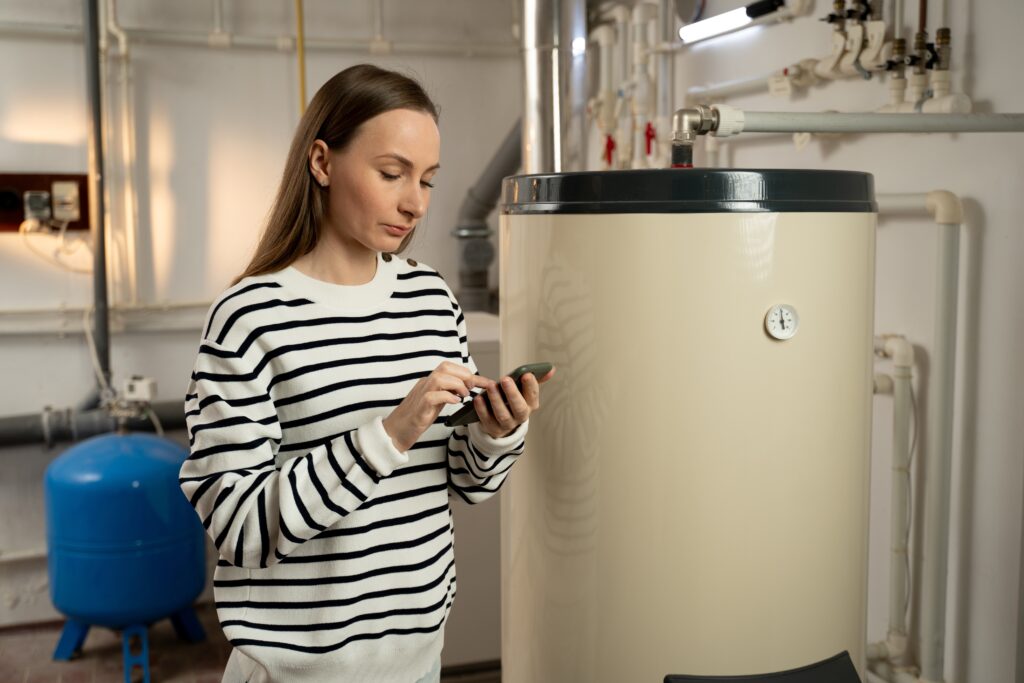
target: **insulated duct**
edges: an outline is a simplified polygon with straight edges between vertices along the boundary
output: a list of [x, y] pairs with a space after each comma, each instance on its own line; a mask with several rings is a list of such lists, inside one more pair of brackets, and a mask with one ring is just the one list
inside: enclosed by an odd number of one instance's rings
[[488, 281], [489, 268], [494, 258], [494, 248], [490, 241], [492, 232], [485, 220], [494, 208], [500, 195], [502, 178], [512, 175], [519, 169], [521, 159], [522, 119], [516, 121], [474, 185], [468, 190], [460, 208], [453, 235], [460, 240], [459, 287], [458, 298], [464, 311], [492, 311], [496, 302], [492, 304]]

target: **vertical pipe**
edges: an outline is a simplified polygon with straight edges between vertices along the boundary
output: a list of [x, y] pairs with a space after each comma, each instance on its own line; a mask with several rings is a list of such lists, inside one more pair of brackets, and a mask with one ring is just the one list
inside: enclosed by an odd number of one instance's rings
[[524, 173], [550, 172], [555, 170], [555, 153], [553, 135], [552, 70], [549, 65], [553, 49], [554, 28], [550, 0], [523, 0], [523, 25], [524, 97], [522, 159]]
[[893, 21], [892, 26], [894, 39], [903, 39], [904, 0], [894, 0], [893, 7]]
[[905, 638], [907, 633], [906, 612], [909, 582], [907, 535], [909, 520], [909, 473], [911, 409], [911, 367], [907, 364], [893, 364], [893, 426], [892, 459], [890, 587], [889, 637]]
[[214, 33], [223, 33], [223, 0], [213, 0], [213, 15]]
[[99, 42], [101, 28], [100, 24], [98, 0], [85, 0], [84, 39], [87, 86], [91, 108], [91, 117], [88, 142], [90, 221], [92, 229], [94, 261], [93, 268], [94, 304], [93, 333], [99, 365], [98, 370], [109, 385], [110, 372], [108, 289], [106, 266], [104, 175], [103, 177], [104, 157]]
[[921, 595], [921, 678], [930, 681], [943, 681], [949, 530], [949, 501], [952, 453], [952, 426], [953, 420], [958, 296], [957, 298], [960, 224], [939, 222], [939, 237], [936, 311], [932, 382], [935, 388], [929, 401], [927, 460], [926, 464]]
[[524, 173], [558, 172], [583, 166], [583, 157], [578, 155], [583, 146], [583, 133], [585, 129], [586, 33], [585, 6], [583, 0], [523, 0], [523, 60], [524, 66], [523, 167]]
[[585, 0], [559, 0], [559, 28], [557, 57], [559, 77], [559, 90], [553, 95], [560, 101], [558, 122], [561, 132], [560, 171], [579, 171], [585, 169], [587, 144], [586, 131], [587, 79], [587, 28]]
[[[674, 53], [664, 49], [657, 53], [657, 64], [656, 91], [657, 95], [656, 116], [656, 132], [659, 142], [669, 142], [671, 138], [671, 118], [674, 111]], [[662, 48], [675, 42], [675, 28], [676, 24], [674, 4], [673, 0], [660, 0], [658, 10], [658, 24], [660, 32], [658, 38]]]
[[304, 23], [303, 0], [295, 0], [297, 35], [296, 49], [298, 60], [300, 115], [304, 114], [306, 106], [306, 79], [305, 56], [304, 33]]

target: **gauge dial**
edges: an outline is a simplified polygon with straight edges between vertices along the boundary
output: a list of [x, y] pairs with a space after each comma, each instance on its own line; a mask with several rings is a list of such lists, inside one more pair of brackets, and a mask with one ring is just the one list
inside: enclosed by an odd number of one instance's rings
[[796, 311], [792, 306], [785, 304], [779, 304], [771, 307], [768, 311], [765, 317], [765, 328], [769, 335], [778, 340], [787, 340], [793, 337], [797, 330], [799, 323], [799, 318]]

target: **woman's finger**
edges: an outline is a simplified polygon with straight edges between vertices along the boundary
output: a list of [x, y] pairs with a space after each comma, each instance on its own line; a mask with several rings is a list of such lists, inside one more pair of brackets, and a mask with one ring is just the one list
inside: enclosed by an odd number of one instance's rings
[[483, 393], [477, 395], [473, 401], [474, 407], [480, 422], [485, 431], [489, 433], [498, 431], [500, 427], [495, 420], [490, 410], [488, 402]]
[[[510, 377], [504, 377], [501, 381], [502, 388], [512, 415], [513, 421], [516, 425], [520, 424], [526, 420], [529, 416], [531, 408], [528, 401]], [[526, 382], [525, 375], [522, 381]]]
[[526, 373], [522, 379], [522, 395], [526, 403], [531, 411], [539, 409], [539, 399], [540, 389], [538, 381], [533, 373]]
[[449, 375], [437, 375], [437, 385], [441, 388], [452, 392], [463, 398], [467, 397], [470, 393], [470, 388], [463, 379]]
[[487, 393], [491, 412], [499, 426], [506, 430], [512, 422], [512, 418], [502, 396], [502, 391], [499, 387], [498, 383], [493, 383], [487, 387]]

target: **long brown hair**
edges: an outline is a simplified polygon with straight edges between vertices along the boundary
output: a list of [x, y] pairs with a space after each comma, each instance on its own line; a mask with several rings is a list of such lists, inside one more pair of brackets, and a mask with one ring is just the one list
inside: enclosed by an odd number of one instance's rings
[[[410, 109], [428, 113], [437, 121], [439, 111], [420, 84], [408, 76], [367, 64], [360, 64], [341, 71], [325, 83], [315, 95], [300, 120], [289, 151], [279, 187], [265, 227], [253, 257], [243, 273], [234, 280], [233, 285], [246, 277], [274, 272], [283, 269], [316, 247], [326, 206], [327, 189], [316, 182], [309, 168], [309, 152], [315, 140], [323, 140], [332, 151], [340, 151], [348, 145], [364, 122], [380, 114], [397, 109]], [[407, 235], [395, 253], [404, 251], [416, 230]]]

